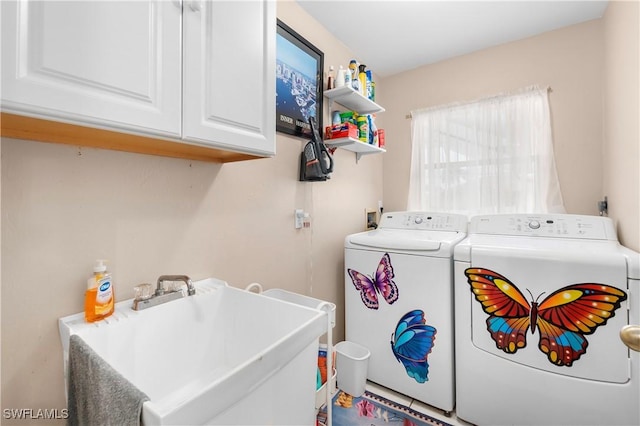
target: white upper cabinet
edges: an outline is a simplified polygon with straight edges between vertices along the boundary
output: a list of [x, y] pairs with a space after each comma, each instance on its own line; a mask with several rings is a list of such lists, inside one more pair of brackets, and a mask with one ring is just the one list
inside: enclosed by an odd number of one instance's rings
[[275, 154], [275, 1], [181, 1], [177, 0], [121, 1], [19, 1], [2, 1], [2, 112], [91, 127], [165, 139], [184, 144], [263, 156]]
[[136, 1], [132, 2], [104, 1], [2, 1], [2, 107], [4, 111], [55, 118], [68, 121], [175, 136], [180, 137], [181, 85], [181, 9], [171, 2]]
[[276, 23], [274, 1], [233, 1], [193, 2], [186, 1], [184, 7], [184, 46], [183, 57], [184, 86], [183, 136], [186, 140], [198, 142], [220, 141], [232, 148], [268, 155], [275, 154], [275, 45]]

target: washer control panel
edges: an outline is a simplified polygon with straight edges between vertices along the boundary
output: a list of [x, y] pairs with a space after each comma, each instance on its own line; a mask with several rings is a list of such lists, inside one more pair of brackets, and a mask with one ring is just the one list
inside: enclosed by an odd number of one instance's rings
[[472, 217], [468, 233], [486, 234], [565, 238], [607, 240], [617, 240], [612, 221], [606, 217], [579, 215], [526, 215], [494, 215]]
[[466, 232], [468, 219], [465, 215], [449, 214], [422, 212], [394, 212], [381, 214], [382, 216], [379, 228], [394, 229], [424, 230]]

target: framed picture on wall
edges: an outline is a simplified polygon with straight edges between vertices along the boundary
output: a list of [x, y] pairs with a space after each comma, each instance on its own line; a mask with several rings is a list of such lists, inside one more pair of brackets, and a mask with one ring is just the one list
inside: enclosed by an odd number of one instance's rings
[[320, 134], [323, 133], [322, 121], [323, 101], [323, 53], [279, 19], [277, 23], [276, 58], [276, 131], [302, 137], [312, 138], [308, 122], [310, 116], [315, 118]]

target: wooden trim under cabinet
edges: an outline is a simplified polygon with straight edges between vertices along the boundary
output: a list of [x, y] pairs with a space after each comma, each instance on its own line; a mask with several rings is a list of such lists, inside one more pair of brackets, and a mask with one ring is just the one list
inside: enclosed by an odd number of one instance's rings
[[12, 138], [98, 148], [161, 156], [221, 163], [265, 158], [249, 154], [234, 152], [149, 137], [59, 122], [2, 112], [0, 116], [0, 136]]

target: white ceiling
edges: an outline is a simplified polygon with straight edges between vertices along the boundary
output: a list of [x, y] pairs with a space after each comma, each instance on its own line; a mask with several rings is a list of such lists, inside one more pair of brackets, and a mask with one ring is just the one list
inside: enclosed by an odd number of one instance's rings
[[347, 46], [356, 55], [358, 60], [379, 76], [384, 77], [421, 66], [479, 50], [528, 37], [559, 28], [602, 17], [608, 2], [595, 0], [579, 1], [558, 0], [554, 1], [501, 1], [369, 0], [346, 0], [338, 1], [316, 0], [297, 0], [300, 6], [310, 14]]

